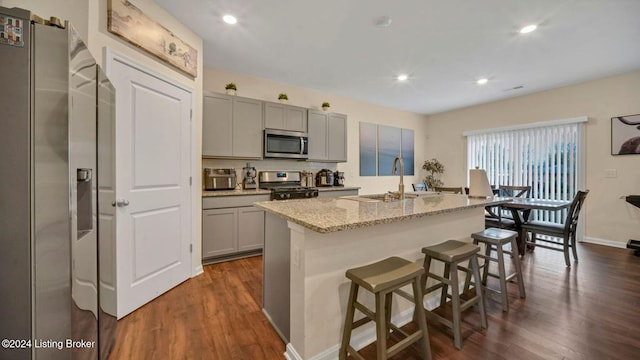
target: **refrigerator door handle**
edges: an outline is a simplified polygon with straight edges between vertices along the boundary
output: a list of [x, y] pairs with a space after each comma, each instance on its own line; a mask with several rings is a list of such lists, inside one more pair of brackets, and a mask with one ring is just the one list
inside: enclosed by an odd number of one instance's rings
[[129, 201], [125, 199], [119, 199], [114, 201], [110, 204], [114, 207], [124, 207], [129, 205]]

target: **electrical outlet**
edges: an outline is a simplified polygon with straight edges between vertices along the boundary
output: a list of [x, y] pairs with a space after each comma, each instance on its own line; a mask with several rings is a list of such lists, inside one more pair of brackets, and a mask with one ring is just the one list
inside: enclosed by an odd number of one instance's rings
[[605, 169], [605, 178], [617, 178], [617, 169]]

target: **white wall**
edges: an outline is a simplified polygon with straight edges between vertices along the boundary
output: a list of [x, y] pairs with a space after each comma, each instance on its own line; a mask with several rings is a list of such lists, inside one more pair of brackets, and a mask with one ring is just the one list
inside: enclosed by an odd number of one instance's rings
[[84, 39], [97, 62], [104, 68], [104, 51], [105, 47], [124, 55], [141, 64], [149, 69], [186, 87], [193, 90], [194, 104], [193, 126], [195, 130], [192, 141], [193, 155], [192, 175], [194, 179], [192, 202], [192, 236], [194, 247], [192, 266], [194, 275], [202, 270], [201, 265], [201, 192], [201, 141], [202, 115], [203, 43], [200, 37], [161, 8], [151, 0], [129, 0], [148, 16], [161, 24], [198, 51], [198, 76], [194, 79], [153, 56], [148, 54], [107, 31], [107, 0], [0, 0], [0, 5], [7, 7], [19, 7], [28, 9], [43, 18], [47, 19], [51, 16], [70, 21]]
[[[324, 163], [310, 163], [282, 160], [274, 160], [252, 161], [252, 165], [259, 171], [275, 169], [290, 170], [310, 169], [315, 171], [322, 168], [337, 169], [345, 172], [346, 186], [360, 186], [362, 194], [379, 193], [397, 190], [399, 180], [398, 176], [364, 177], [359, 177], [359, 122], [364, 122], [380, 124], [415, 130], [415, 175], [404, 177], [405, 187], [409, 192], [412, 182], [421, 182], [425, 174], [421, 167], [424, 161], [425, 145], [426, 117], [421, 115], [371, 104], [310, 89], [303, 88], [270, 80], [205, 67], [204, 80], [204, 91], [219, 92], [223, 93], [225, 84], [231, 82], [236, 83], [238, 96], [246, 97], [269, 101], [277, 101], [278, 94], [282, 92], [287, 93], [289, 99], [288, 104], [310, 108], [319, 109], [323, 101], [328, 101], [331, 105], [330, 111], [346, 114], [348, 118], [348, 162], [336, 164]], [[203, 159], [203, 167], [233, 167], [242, 168], [246, 161], [216, 160]]]
[[[611, 156], [611, 116], [640, 114], [640, 71], [625, 74], [519, 97], [442, 113], [429, 116], [427, 132], [427, 151], [443, 162], [447, 168], [443, 178], [445, 184], [457, 184], [466, 182], [466, 140], [462, 135], [463, 131], [498, 127], [550, 120], [585, 116], [589, 118], [586, 128], [586, 188], [590, 190], [584, 208], [585, 234], [588, 241], [608, 243], [615, 246], [623, 246], [629, 238], [640, 239], [640, 209], [633, 207], [620, 198], [625, 195], [640, 194], [640, 155]], [[606, 169], [617, 169], [617, 178], [605, 178]]]

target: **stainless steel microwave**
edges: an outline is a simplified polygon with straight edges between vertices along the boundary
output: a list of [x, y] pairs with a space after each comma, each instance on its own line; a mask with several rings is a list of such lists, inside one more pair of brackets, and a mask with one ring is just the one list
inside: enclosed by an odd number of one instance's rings
[[264, 158], [283, 158], [304, 159], [308, 159], [308, 134], [304, 132], [289, 131], [274, 129], [264, 129]]

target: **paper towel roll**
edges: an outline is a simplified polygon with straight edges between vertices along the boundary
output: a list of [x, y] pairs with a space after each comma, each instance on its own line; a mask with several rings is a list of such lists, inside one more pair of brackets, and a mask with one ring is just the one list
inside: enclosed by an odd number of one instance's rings
[[470, 185], [469, 188], [469, 197], [493, 197], [493, 192], [488, 180], [488, 178], [485, 169], [470, 169], [469, 172]]

